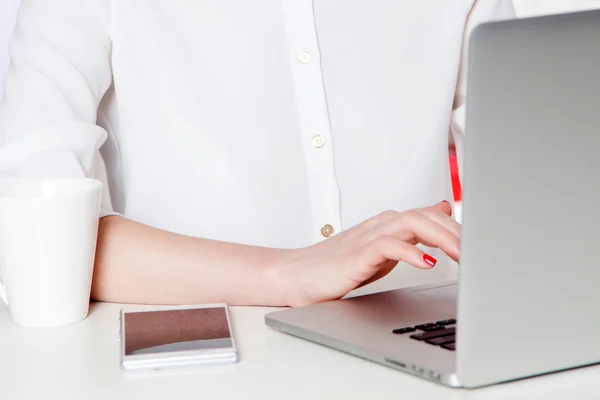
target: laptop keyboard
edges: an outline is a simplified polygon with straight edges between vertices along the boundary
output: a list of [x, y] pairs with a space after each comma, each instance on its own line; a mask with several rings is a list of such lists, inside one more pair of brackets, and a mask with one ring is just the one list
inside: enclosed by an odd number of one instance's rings
[[391, 332], [398, 335], [405, 335], [411, 333], [410, 338], [418, 341], [422, 341], [431, 345], [438, 346], [450, 351], [455, 351], [455, 347], [456, 319], [448, 319], [419, 325], [395, 329]]

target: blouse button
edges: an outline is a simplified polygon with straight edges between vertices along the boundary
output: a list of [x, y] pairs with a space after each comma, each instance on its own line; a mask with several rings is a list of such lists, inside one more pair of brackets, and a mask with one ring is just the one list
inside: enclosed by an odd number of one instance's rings
[[324, 237], [328, 238], [333, 235], [334, 231], [334, 229], [331, 225], [327, 224], [321, 228], [321, 233]]
[[310, 63], [312, 59], [312, 55], [308, 52], [304, 51], [298, 54], [298, 60], [303, 64], [308, 64]]
[[312, 138], [311, 142], [314, 148], [321, 148], [324, 146], [325, 142], [324, 138], [322, 136], [318, 135]]

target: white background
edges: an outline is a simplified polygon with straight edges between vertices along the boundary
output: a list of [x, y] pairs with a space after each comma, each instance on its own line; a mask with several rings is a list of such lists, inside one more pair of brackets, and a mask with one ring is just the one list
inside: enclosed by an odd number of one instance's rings
[[[595, 8], [600, 8], [600, 0], [513, 0], [518, 16], [525, 16], [564, 12], [576, 10]], [[0, 0], [0, 77], [3, 77], [9, 61], [8, 52], [8, 41], [13, 27], [19, 0]], [[2, 79], [0, 79], [0, 100], [2, 97]], [[489, 0], [479, 0], [484, 2]], [[420, 0], [411, 0], [415, 2]]]

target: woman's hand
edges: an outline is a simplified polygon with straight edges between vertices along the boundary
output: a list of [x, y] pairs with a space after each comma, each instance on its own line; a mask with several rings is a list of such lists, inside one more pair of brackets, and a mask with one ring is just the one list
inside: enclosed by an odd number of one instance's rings
[[275, 268], [269, 270], [267, 274], [272, 286], [280, 289], [289, 306], [297, 307], [341, 298], [356, 288], [380, 279], [392, 271], [400, 260], [421, 269], [429, 269], [434, 267], [437, 261], [417, 247], [419, 243], [429, 247], [439, 248], [457, 262], [459, 257], [460, 225], [451, 217], [452, 211], [450, 204], [444, 201], [434, 206], [403, 212], [386, 211], [352, 228], [315, 245], [306, 248], [285, 252]]

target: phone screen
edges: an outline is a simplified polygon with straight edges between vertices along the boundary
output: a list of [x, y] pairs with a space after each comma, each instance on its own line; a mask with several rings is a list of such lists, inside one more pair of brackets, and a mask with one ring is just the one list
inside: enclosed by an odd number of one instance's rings
[[226, 310], [222, 306], [213, 308], [175, 309], [126, 313], [124, 317], [125, 335], [125, 355], [141, 355], [194, 350], [206, 350], [228, 348], [233, 346]]

